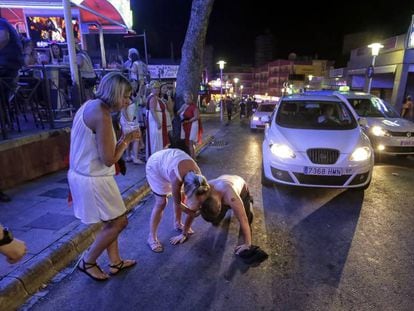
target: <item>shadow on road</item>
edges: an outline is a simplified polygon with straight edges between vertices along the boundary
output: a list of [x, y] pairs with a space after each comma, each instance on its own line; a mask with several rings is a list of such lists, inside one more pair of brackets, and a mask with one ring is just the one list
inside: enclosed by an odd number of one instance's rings
[[[273, 298], [275, 303], [284, 301], [284, 306], [288, 306], [294, 309], [305, 309], [311, 301], [315, 301], [315, 295], [324, 297], [328, 304], [334, 296], [340, 282], [342, 274], [354, 236], [358, 222], [364, 198], [364, 192], [347, 190], [332, 189], [298, 188], [280, 188], [276, 187], [262, 189], [267, 236], [270, 243], [274, 245], [278, 255], [271, 258], [274, 275], [280, 276], [272, 283]], [[279, 296], [279, 293], [287, 293], [286, 288], [290, 288], [288, 296]]]

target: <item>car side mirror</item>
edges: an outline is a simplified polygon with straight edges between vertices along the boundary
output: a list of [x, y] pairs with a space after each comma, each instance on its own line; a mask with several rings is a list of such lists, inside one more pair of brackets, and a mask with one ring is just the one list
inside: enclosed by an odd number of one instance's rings
[[360, 126], [365, 128], [368, 127], [368, 123], [366, 118], [364, 117], [362, 117], [358, 119], [358, 122]]

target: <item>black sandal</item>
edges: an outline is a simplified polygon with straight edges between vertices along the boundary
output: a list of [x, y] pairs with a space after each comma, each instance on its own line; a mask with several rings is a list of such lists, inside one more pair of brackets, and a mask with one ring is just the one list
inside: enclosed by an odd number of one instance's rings
[[[88, 272], [88, 270], [94, 267], [96, 267], [103, 273], [105, 272], [96, 264], [98, 263], [89, 263], [84, 261], [86, 260], [82, 259], [80, 263], [78, 264], [77, 268], [84, 273], [93, 279], [97, 281], [105, 281], [109, 279], [110, 278], [99, 278], [94, 276]], [[81, 268], [81, 264], [82, 262], [82, 266]]]
[[122, 270], [130, 268], [136, 265], [136, 260], [133, 264], [126, 266], [124, 266], [125, 262], [122, 260], [117, 264], [110, 265], [108, 266], [112, 269], [116, 269], [116, 272], [110, 272], [111, 275], [115, 275], [119, 273]]

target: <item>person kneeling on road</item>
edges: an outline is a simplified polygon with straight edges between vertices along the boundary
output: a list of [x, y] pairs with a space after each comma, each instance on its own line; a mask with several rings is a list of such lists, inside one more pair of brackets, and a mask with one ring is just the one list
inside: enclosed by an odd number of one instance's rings
[[[206, 199], [202, 202], [201, 207], [197, 208], [197, 205], [188, 200], [188, 206], [192, 208], [183, 211], [188, 214], [188, 218], [193, 222], [194, 218], [201, 214], [204, 219], [214, 225], [218, 225], [225, 216], [230, 208], [239, 221], [244, 241], [244, 243], [239, 245], [235, 248], [235, 253], [238, 255], [244, 251], [250, 249], [252, 240], [251, 235], [251, 230], [250, 226], [253, 220], [253, 213], [251, 209], [252, 199], [245, 181], [242, 177], [235, 175], [222, 175], [217, 178], [207, 181], [211, 188]], [[186, 232], [181, 233], [183, 234], [171, 239], [171, 244], [183, 243], [187, 238]]]

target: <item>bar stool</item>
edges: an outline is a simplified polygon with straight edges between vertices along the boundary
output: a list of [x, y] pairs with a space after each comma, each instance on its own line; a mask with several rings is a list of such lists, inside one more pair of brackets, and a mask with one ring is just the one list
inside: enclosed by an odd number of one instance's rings
[[42, 110], [40, 101], [38, 95], [39, 88], [41, 84], [41, 80], [37, 78], [30, 76], [26, 76], [24, 75], [19, 77], [17, 84], [16, 93], [16, 100], [15, 104], [17, 108], [21, 112], [22, 112], [25, 119], [27, 122], [26, 113], [27, 109], [30, 109], [36, 128], [40, 125], [43, 130], [44, 128], [44, 117], [42, 114]]
[[15, 79], [2, 77], [0, 79], [1, 97], [0, 95], [1, 105], [1, 114], [0, 119], [3, 138], [7, 140], [7, 130], [14, 130], [14, 123], [16, 123], [18, 131], [21, 132], [20, 125], [18, 115], [19, 113], [18, 106], [13, 104], [13, 100], [15, 99], [16, 91], [16, 86]]

